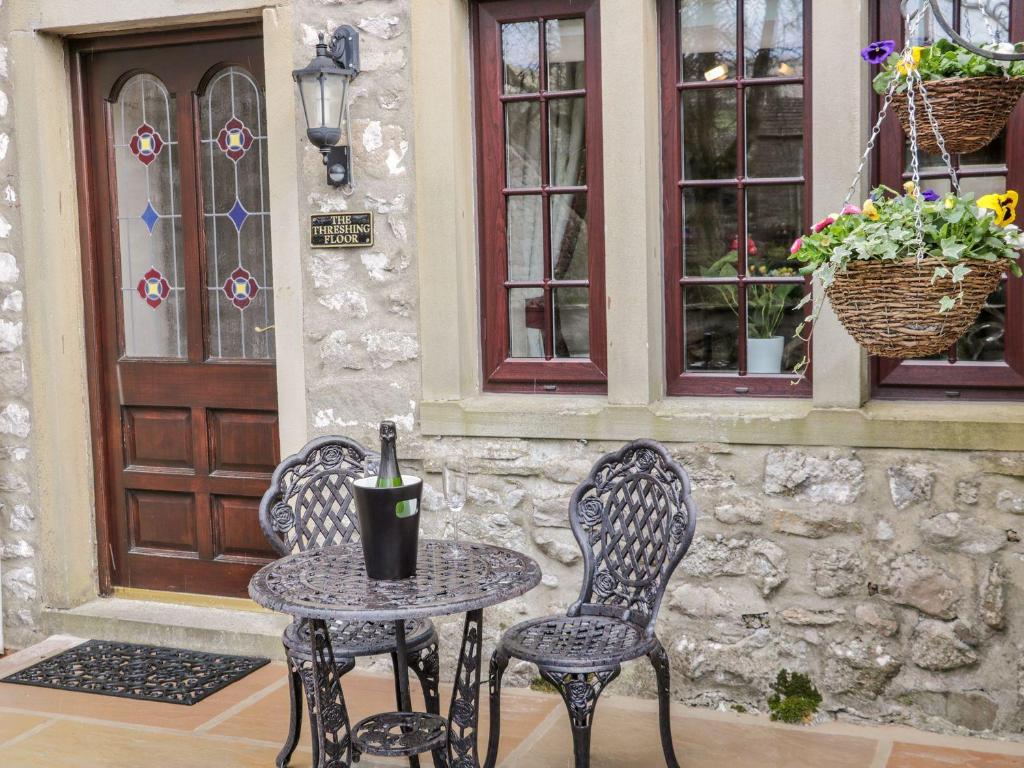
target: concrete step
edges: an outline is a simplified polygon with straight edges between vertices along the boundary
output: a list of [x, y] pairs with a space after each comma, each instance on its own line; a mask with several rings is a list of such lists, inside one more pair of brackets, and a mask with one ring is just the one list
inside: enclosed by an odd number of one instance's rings
[[269, 612], [189, 605], [111, 597], [97, 599], [68, 610], [45, 609], [43, 613], [44, 630], [48, 634], [63, 634], [86, 638], [178, 647], [209, 652], [259, 656], [283, 661], [281, 634], [289, 620], [286, 616]]

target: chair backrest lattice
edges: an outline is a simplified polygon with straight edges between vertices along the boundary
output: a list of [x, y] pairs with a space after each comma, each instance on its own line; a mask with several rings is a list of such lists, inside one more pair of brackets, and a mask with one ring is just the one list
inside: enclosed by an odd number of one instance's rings
[[281, 555], [359, 540], [359, 524], [352, 498], [352, 481], [373, 473], [376, 458], [357, 443], [344, 437], [329, 436], [315, 439], [280, 464], [273, 473], [270, 487], [261, 500], [259, 515], [261, 528], [274, 549]]
[[601, 458], [573, 494], [569, 508], [571, 526], [583, 553], [585, 573], [580, 598], [569, 610], [570, 615], [593, 613], [618, 615], [652, 631], [668, 581], [692, 542], [695, 529], [697, 510], [691, 494], [691, 482], [686, 472], [659, 443], [649, 440], [637, 440]]

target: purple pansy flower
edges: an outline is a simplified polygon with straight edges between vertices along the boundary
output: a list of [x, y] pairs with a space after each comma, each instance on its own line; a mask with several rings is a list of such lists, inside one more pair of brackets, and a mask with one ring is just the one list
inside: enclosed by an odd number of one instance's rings
[[927, 189], [922, 192], [923, 201], [932, 202], [937, 202], [940, 198], [939, 194], [932, 189]]
[[895, 50], [896, 45], [893, 40], [882, 40], [870, 43], [867, 47], [862, 50], [861, 55], [864, 60], [869, 63], [875, 65], [883, 63]]

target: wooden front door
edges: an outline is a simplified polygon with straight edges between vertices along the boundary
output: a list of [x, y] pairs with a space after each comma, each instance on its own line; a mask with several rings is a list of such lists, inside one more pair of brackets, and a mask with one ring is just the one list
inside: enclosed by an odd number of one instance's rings
[[85, 42], [75, 51], [81, 185], [89, 347], [102, 585], [243, 596], [251, 573], [274, 557], [258, 526], [257, 506], [279, 457], [267, 151], [262, 45], [258, 26]]

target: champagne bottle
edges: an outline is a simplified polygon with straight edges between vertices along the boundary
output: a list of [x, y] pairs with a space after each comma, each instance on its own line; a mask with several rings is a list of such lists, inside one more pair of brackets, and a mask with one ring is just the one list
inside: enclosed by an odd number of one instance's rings
[[[380, 460], [380, 467], [376, 484], [378, 488], [399, 487], [403, 485], [401, 473], [398, 462], [396, 449], [397, 427], [393, 421], [382, 421], [379, 428], [381, 441]], [[407, 517], [415, 513], [409, 501], [401, 501], [396, 506], [395, 512], [398, 517]]]

